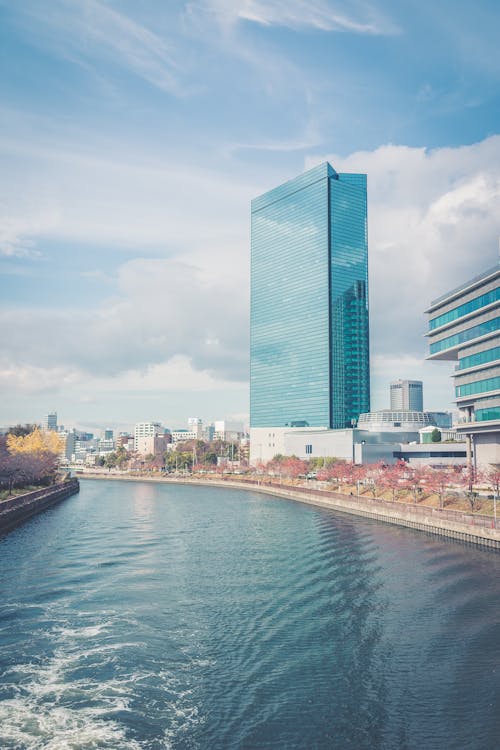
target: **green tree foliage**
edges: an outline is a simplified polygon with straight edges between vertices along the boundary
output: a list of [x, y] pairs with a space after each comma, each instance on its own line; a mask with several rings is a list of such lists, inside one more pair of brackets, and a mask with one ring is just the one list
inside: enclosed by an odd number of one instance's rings
[[440, 430], [437, 427], [432, 431], [431, 436], [431, 440], [434, 444], [435, 443], [441, 442], [441, 434]]

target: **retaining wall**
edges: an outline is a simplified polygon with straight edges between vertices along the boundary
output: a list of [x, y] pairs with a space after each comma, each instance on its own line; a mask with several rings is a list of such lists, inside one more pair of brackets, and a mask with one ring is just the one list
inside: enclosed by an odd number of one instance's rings
[[16, 496], [0, 502], [0, 534], [7, 532], [37, 514], [70, 496], [79, 492], [79, 481], [75, 477], [65, 482], [54, 485], [21, 495]]

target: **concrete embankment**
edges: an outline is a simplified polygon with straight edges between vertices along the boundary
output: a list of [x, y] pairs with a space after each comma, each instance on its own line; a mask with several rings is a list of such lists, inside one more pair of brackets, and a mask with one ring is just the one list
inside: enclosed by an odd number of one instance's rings
[[255, 481], [244, 481], [177, 478], [159, 478], [105, 474], [82, 474], [82, 478], [134, 481], [143, 481], [188, 484], [250, 490], [326, 508], [340, 512], [371, 518], [383, 522], [411, 528], [428, 533], [452, 538], [493, 549], [500, 550], [500, 530], [495, 528], [491, 517], [446, 509], [442, 510], [426, 506], [392, 502], [380, 499], [370, 499], [319, 489], [285, 486]]
[[31, 492], [16, 496], [0, 502], [0, 534], [4, 534], [33, 516], [58, 503], [64, 499], [79, 492], [79, 481], [75, 477], [67, 481]]

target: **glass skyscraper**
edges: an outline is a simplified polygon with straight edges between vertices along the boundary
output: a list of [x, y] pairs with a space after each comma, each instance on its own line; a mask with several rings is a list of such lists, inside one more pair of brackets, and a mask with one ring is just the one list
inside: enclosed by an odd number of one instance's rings
[[370, 410], [367, 215], [366, 174], [338, 174], [329, 163], [324, 163], [252, 200], [251, 296], [251, 427], [311, 427], [340, 428], [351, 427], [360, 414]]

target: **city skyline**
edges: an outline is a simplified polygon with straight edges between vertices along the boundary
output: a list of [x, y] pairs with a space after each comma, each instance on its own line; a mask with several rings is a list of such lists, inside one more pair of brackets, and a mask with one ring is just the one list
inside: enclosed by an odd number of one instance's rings
[[313, 0], [305, 10], [303, 3], [208, 0], [172, 3], [160, 9], [154, 4], [53, 1], [49, 10], [36, 0], [0, 1], [2, 49], [0, 156], [4, 178], [0, 187], [0, 386], [3, 397], [0, 424], [39, 419], [55, 406], [66, 424], [119, 426], [150, 418], [180, 423], [191, 412], [209, 420], [218, 414], [248, 420], [249, 207], [251, 198], [327, 160], [340, 172], [368, 173], [370, 268], [372, 409], [385, 408], [387, 383], [395, 378], [424, 380], [427, 409], [446, 409], [454, 402], [450, 365], [426, 362], [425, 310], [431, 300], [497, 262], [500, 206], [499, 68], [496, 53], [497, 10], [494, 3], [480, 3], [481, 12], [444, 1], [439, 8], [401, 8], [388, 1], [361, 6]]

